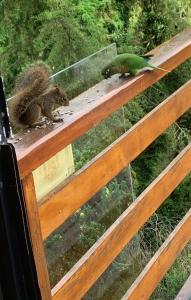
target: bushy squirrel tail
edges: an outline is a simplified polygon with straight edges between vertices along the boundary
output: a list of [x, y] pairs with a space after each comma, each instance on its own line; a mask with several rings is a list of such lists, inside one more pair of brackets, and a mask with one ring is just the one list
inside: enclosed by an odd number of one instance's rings
[[8, 103], [10, 117], [13, 123], [14, 124], [19, 127], [23, 127], [23, 125], [20, 121], [20, 117], [25, 113], [27, 109], [34, 99], [38, 97], [44, 93], [48, 88], [50, 84], [50, 80], [49, 78], [51, 74], [50, 69], [45, 63], [41, 62], [36, 62], [28, 67], [22, 72], [18, 75], [12, 95], [11, 104]]
[[[36, 97], [44, 92], [48, 87], [51, 81], [50, 77], [51, 75], [51, 71], [48, 65], [47, 66], [44, 62], [38, 61], [30, 65], [23, 71], [19, 74], [16, 80], [14, 89], [13, 90], [12, 95], [14, 95], [32, 86], [34, 87], [33, 93], [33, 97]], [[39, 82], [35, 80], [38, 78]], [[34, 82], [36, 82], [35, 87], [34, 86]]]

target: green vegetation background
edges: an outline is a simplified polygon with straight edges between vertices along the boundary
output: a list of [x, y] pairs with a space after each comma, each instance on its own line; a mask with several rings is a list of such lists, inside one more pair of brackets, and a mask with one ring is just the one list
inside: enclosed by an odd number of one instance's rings
[[[16, 75], [28, 64], [38, 59], [46, 61], [52, 68], [56, 72], [111, 43], [116, 42], [119, 52], [145, 53], [191, 25], [191, 0], [76, 0], [48, 0], [22, 1], [0, 0], [0, 57], [1, 71], [5, 80], [7, 94], [11, 91]], [[123, 108], [123, 113], [117, 112], [100, 125], [99, 129], [94, 129], [75, 143], [73, 147], [77, 170], [103, 149], [117, 137], [130, 127], [191, 77], [191, 63], [189, 60]], [[132, 163], [132, 170], [136, 195], [140, 194], [148, 185], [180, 151], [190, 140], [191, 133], [190, 110], [155, 141], [142, 155]], [[191, 179], [189, 175], [180, 186], [172, 194], [165, 203], [148, 222], [141, 233], [141, 245], [146, 256], [150, 257], [158, 248], [170, 232], [190, 207], [191, 201]], [[188, 247], [171, 269], [153, 295], [151, 299], [172, 300], [191, 270], [191, 253]], [[81, 231], [81, 242], [88, 239], [87, 243], [92, 244], [102, 234], [104, 225], [91, 221], [89, 228], [83, 227]], [[110, 186], [106, 187], [101, 193], [106, 204], [112, 188], [116, 195], [121, 193], [117, 181]], [[90, 212], [91, 208], [87, 208], [79, 213], [81, 218]], [[118, 299], [112, 291], [110, 295], [99, 299]], [[122, 285], [121, 293], [125, 291]], [[111, 126], [115, 127], [112, 132]]]

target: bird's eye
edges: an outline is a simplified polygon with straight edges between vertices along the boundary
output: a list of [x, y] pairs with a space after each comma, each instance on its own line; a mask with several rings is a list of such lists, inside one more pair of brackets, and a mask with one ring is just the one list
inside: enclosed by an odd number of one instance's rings
[[106, 74], [109, 74], [110, 70], [108, 68], [106, 71]]

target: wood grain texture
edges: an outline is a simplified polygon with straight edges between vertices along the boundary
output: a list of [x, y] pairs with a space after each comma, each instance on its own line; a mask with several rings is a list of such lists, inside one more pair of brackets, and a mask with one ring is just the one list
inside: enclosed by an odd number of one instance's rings
[[108, 147], [83, 168], [74, 175], [64, 186], [56, 190], [53, 194], [48, 196], [45, 202], [39, 208], [40, 219], [43, 237], [44, 239], [68, 218], [73, 213], [90, 199], [100, 188], [104, 186], [135, 158], [150, 144], [167, 128], [186, 111], [191, 107], [191, 80], [183, 86], [158, 106], [112, 144]]
[[22, 179], [22, 183], [25, 199], [29, 224], [31, 237], [34, 256], [37, 272], [39, 285], [41, 292], [42, 300], [50, 300], [51, 298], [51, 292], [47, 267], [44, 250], [40, 225], [39, 218], [37, 202], [36, 198], [35, 193], [33, 178], [32, 174], [29, 174], [23, 181]]
[[187, 300], [191, 299], [191, 276], [190, 274], [189, 278], [188, 278], [183, 286], [174, 300]]
[[[62, 125], [46, 135], [35, 141], [27, 148], [23, 144], [20, 150], [18, 144], [15, 145], [16, 149], [20, 174], [21, 178], [22, 178], [38, 167], [66, 146], [82, 135], [90, 129], [98, 124], [102, 120], [118, 109], [124, 104], [156, 82], [166, 74], [164, 71], [156, 70], [153, 72], [147, 72], [127, 81], [104, 96], [99, 99], [96, 103], [89, 108], [85, 109], [68, 122]], [[191, 56], [191, 29], [187, 29], [167, 42], [161, 45], [152, 51], [154, 55], [152, 62], [155, 66], [160, 66], [168, 70], [172, 70]]]
[[[152, 258], [141, 273], [127, 292], [122, 298], [121, 300], [136, 300], [138, 299], [147, 300], [153, 292], [156, 287], [182, 250], [191, 238], [191, 209], [176, 227], [174, 230], [159, 249]], [[190, 298], [178, 298], [182, 300], [185, 299], [185, 300]], [[191, 286], [190, 289], [191, 292]]]
[[112, 225], [105, 233], [75, 265], [52, 290], [53, 300], [78, 300], [82, 298], [89, 289], [106, 269], [110, 264], [122, 250], [125, 246], [169, 195], [191, 170], [191, 144], [187, 146], [151, 184]]

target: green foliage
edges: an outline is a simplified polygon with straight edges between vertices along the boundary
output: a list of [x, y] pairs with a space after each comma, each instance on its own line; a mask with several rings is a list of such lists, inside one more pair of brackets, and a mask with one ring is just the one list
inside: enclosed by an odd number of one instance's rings
[[104, 228], [102, 224], [100, 224], [96, 221], [92, 221], [88, 224], [84, 224], [80, 229], [81, 229], [80, 241], [82, 244], [83, 245], [84, 243], [89, 246], [91, 246], [97, 241], [100, 236], [101, 233], [104, 233]]
[[175, 299], [175, 298], [185, 282], [191, 272], [191, 263], [190, 244], [183, 252], [180, 257], [178, 257], [173, 265], [156, 289], [150, 299], [153, 300], [170, 300]]
[[48, 8], [39, 15], [38, 18], [42, 24], [38, 38], [35, 40], [35, 44], [38, 50], [43, 49], [42, 58], [48, 62], [56, 70], [61, 69], [86, 56], [102, 46], [106, 40], [105, 30], [101, 22], [96, 22], [97, 11], [100, 11], [99, 7], [100, 1], [89, 2], [87, 1], [74, 1], [72, 2], [68, 0], [64, 1], [51, 1], [51, 0], [46, 2], [48, 3]]
[[0, 36], [0, 44], [1, 66], [1, 70], [5, 78], [5, 80], [8, 90], [8, 92], [13, 85], [14, 79], [16, 74], [18, 74], [21, 70], [27, 63], [32, 62], [38, 57], [33, 42], [39, 33], [38, 30], [41, 25], [37, 20], [37, 16], [41, 11], [45, 9], [46, 5], [45, 1], [37, 0], [39, 1], [1, 1], [0, 8], [0, 25], [2, 29]]
[[78, 169], [80, 168], [91, 159], [99, 153], [125, 132], [125, 130], [131, 127], [131, 123], [127, 118], [126, 122], [123, 117], [123, 108], [111, 114], [113, 115], [102, 122], [97, 126], [78, 139], [73, 145], [73, 151], [75, 163], [75, 168]]
[[154, 47], [182, 30], [186, 27], [190, 25], [190, 18], [191, 14], [190, 1], [188, 0], [165, 0], [167, 1], [159, 0], [143, 0], [139, 1], [142, 11], [139, 21], [138, 25], [140, 37], [142, 41], [144, 46], [148, 51]]
[[144, 190], [168, 164], [175, 156], [177, 154], [178, 142], [174, 137], [175, 128], [173, 127], [166, 131], [168, 132], [163, 134], [150, 146], [135, 160], [132, 166], [138, 177], [139, 185], [139, 189], [138, 187], [137, 194], [139, 194]]
[[[1, 0], [0, 5], [0, 46], [1, 70], [4, 76], [8, 94], [10, 92], [17, 74], [28, 64], [38, 59], [43, 60], [52, 66], [54, 73], [111, 43], [116, 42], [119, 52], [144, 53], [191, 25], [191, 6], [190, 0], [91, 0], [55, 0], [19, 1]], [[191, 61], [189, 60], [163, 79], [94, 128], [74, 143], [73, 148], [76, 169], [78, 170], [130, 128], [164, 99], [183, 84], [190, 78]], [[65, 258], [59, 258], [55, 273], [51, 271], [52, 284], [57, 282], [76, 261], [102, 234], [127, 207], [132, 197], [130, 193], [127, 170], [123, 171], [97, 194], [90, 204], [80, 209], [73, 217], [73, 221], [77, 221], [75, 236], [76, 242], [71, 251], [67, 251]], [[139, 195], [168, 164], [190, 140], [191, 133], [190, 110], [178, 122], [167, 130], [132, 163], [132, 173], [136, 194]], [[174, 191], [144, 228], [141, 238], [149, 253], [153, 254], [178, 221], [190, 207], [191, 197], [190, 189], [191, 179], [189, 175], [182, 184]], [[191, 260], [188, 252], [184, 252], [183, 256], [176, 263], [153, 295], [151, 299], [172, 299], [179, 287], [179, 282], [185, 279], [183, 265]], [[63, 237], [63, 233], [59, 232], [47, 241], [46, 246], [49, 250], [54, 243], [58, 248], [66, 244], [67, 235]], [[104, 294], [104, 299], [116, 299], [112, 289], [113, 296]], [[155, 230], [157, 225], [160, 230]], [[125, 284], [121, 279], [120, 284]], [[109, 277], [113, 277], [111, 271]]]
[[0, 44], [1, 68], [5, 78], [7, 89], [9, 92], [13, 84], [15, 76], [20, 72], [23, 67], [35, 60], [41, 59], [50, 64], [55, 72], [101, 48], [110, 42], [116, 42], [120, 52], [127, 51], [140, 53], [152, 48], [166, 39], [172, 36], [190, 24], [191, 9], [189, 0], [146, 1], [136, 0], [127, 1], [111, 0], [97, 0], [93, 1], [85, 0], [55, 0], [42, 0], [26, 2], [27, 1], [8, 1], [2, 0], [0, 4], [0, 24], [2, 29], [0, 35]]
[[181, 219], [187, 212], [190, 209], [191, 205], [191, 175], [190, 175], [185, 178], [185, 179], [176, 189], [171, 195], [168, 199], [161, 207], [159, 211], [160, 216], [161, 215], [165, 215], [167, 218], [177, 220]]

